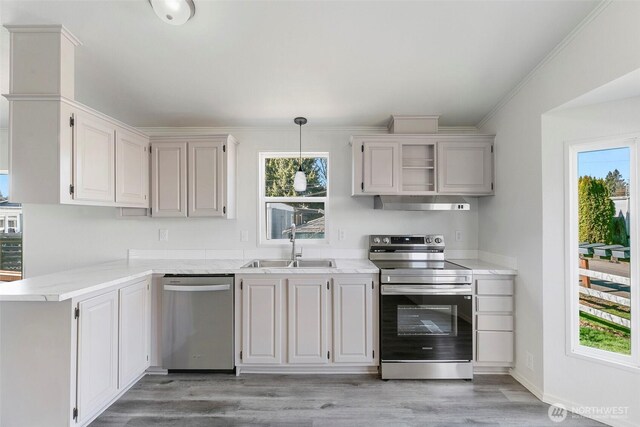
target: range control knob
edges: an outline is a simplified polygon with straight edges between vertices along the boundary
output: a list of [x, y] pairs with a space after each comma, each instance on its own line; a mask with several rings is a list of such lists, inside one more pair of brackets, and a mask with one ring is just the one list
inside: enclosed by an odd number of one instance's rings
[[432, 243], [432, 239], [429, 237], [428, 236], [425, 240], [427, 244], [428, 244]]
[[383, 243], [385, 244], [389, 244], [390, 243], [390, 239], [388, 237], [384, 237], [383, 239]]
[[436, 238], [435, 241], [435, 243], [439, 244], [442, 243], [442, 239], [440, 238]]
[[375, 244], [379, 244], [380, 243], [380, 239], [379, 237], [375, 237], [374, 236], [373, 241]]

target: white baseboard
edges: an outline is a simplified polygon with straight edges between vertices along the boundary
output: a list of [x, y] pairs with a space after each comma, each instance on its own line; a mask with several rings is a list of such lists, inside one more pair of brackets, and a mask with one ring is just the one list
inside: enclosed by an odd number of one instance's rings
[[[536, 386], [524, 377], [516, 370], [512, 369], [510, 372], [511, 376], [544, 403], [551, 405], [558, 404], [562, 405], [569, 410], [573, 408], [578, 408], [588, 406], [577, 403], [548, 393], [544, 393], [540, 388]], [[601, 423], [615, 427], [636, 427], [638, 425], [627, 419], [591, 416], [581, 414], [583, 417], [592, 419]]]
[[275, 366], [248, 366], [236, 365], [236, 375], [247, 374], [316, 374], [320, 375], [331, 374], [359, 374], [378, 375], [378, 366], [336, 366], [330, 367], [326, 366], [310, 367]]
[[[581, 416], [615, 427], [638, 427], [638, 424], [633, 423], [631, 420], [627, 419], [606, 417], [594, 415], [593, 417], [586, 414], [580, 414]], [[587, 407], [590, 405], [582, 405], [578, 403], [564, 399], [560, 397], [545, 393], [542, 402], [552, 405], [557, 403], [566, 407], [569, 411], [573, 408]]]
[[511, 369], [509, 372], [511, 376], [528, 390], [535, 396], [540, 400], [543, 401], [544, 394], [542, 390], [527, 379], [523, 376], [515, 369]]

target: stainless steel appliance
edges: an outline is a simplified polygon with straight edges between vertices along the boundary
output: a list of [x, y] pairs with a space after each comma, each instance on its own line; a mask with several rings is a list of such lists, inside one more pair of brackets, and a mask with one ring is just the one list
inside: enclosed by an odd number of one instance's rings
[[405, 235], [401, 236], [371, 235], [369, 257], [380, 269], [381, 297], [381, 334], [381, 374], [383, 379], [427, 379], [456, 378], [469, 379], [473, 378], [472, 353], [473, 334], [472, 321], [472, 277], [471, 270], [444, 260], [445, 243], [443, 235]]
[[233, 292], [234, 277], [230, 275], [207, 275], [203, 276], [183, 275], [167, 275], [162, 279], [163, 290], [162, 335], [163, 359], [163, 368], [170, 370], [234, 370], [233, 340], [233, 309], [234, 305]]

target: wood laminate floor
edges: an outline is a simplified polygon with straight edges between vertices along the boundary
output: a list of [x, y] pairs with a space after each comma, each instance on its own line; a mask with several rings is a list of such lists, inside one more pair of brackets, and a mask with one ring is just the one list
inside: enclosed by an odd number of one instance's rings
[[166, 376], [146, 376], [90, 425], [91, 427], [202, 426], [463, 426], [602, 426], [597, 422], [570, 414], [562, 423], [553, 423], [548, 416], [548, 405], [542, 403], [509, 375], [477, 375], [472, 382], [460, 380], [398, 380], [384, 381], [369, 375], [243, 375], [239, 377], [223, 374], [171, 374]]

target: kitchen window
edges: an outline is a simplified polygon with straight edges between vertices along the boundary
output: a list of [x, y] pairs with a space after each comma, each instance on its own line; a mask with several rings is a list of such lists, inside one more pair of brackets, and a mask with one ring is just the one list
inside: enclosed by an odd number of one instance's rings
[[267, 244], [279, 244], [289, 242], [292, 224], [296, 224], [296, 240], [312, 243], [327, 242], [326, 228], [327, 220], [328, 191], [329, 185], [328, 179], [329, 157], [328, 153], [302, 153], [302, 166], [307, 178], [307, 188], [305, 192], [299, 193], [294, 190], [293, 185], [294, 176], [299, 166], [299, 153], [272, 153], [264, 152], [259, 154], [260, 170], [259, 186], [260, 198], [259, 212], [260, 230], [260, 243]]
[[568, 144], [569, 171], [568, 176], [569, 200], [567, 236], [568, 284], [568, 318], [570, 333], [569, 351], [574, 354], [634, 367], [640, 367], [639, 312], [640, 290], [638, 284], [638, 211], [637, 138], [622, 139]]

